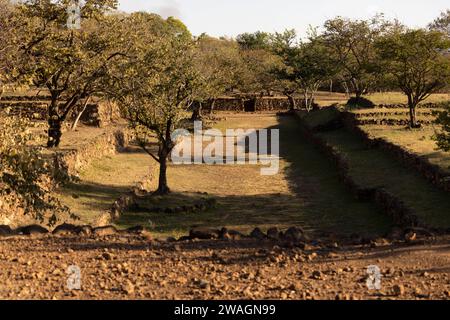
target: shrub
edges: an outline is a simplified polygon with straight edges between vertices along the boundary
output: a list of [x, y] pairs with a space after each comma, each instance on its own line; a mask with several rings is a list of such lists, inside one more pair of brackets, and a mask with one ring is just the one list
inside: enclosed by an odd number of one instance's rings
[[371, 108], [375, 107], [375, 104], [370, 100], [366, 98], [362, 97], [352, 97], [347, 101], [347, 105], [349, 106], [365, 108]]
[[439, 148], [445, 151], [450, 151], [450, 102], [443, 103], [444, 106], [445, 104], [446, 110], [444, 111], [437, 112], [433, 113], [437, 116], [436, 120], [436, 124], [441, 125], [442, 127], [442, 131], [436, 134], [436, 138], [437, 144]]
[[43, 156], [41, 147], [31, 144], [33, 136], [30, 130], [28, 121], [0, 113], [0, 198], [12, 207], [22, 208], [24, 213], [31, 215], [41, 222], [46, 222], [52, 226], [58, 219], [58, 215], [69, 212], [67, 208], [63, 207], [57, 199], [51, 195], [49, 188], [49, 167]]

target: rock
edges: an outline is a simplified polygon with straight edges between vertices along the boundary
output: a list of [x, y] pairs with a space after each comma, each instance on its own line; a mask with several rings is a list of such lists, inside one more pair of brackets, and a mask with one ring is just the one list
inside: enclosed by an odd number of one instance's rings
[[64, 223], [55, 228], [52, 233], [52, 234], [57, 235], [68, 235], [79, 234], [81, 231], [81, 227], [75, 225]]
[[146, 230], [143, 226], [139, 225], [138, 226], [134, 226], [127, 229], [126, 228], [126, 232], [131, 233], [139, 234], [143, 234]]
[[134, 293], [135, 289], [134, 285], [129, 281], [125, 281], [127, 282], [123, 285], [122, 286], [122, 290], [125, 294], [130, 295]]
[[335, 300], [346, 301], [346, 300], [350, 300], [350, 295], [348, 294], [342, 293], [338, 293], [335, 298]]
[[11, 228], [10, 226], [6, 225], [0, 225], [0, 236], [9, 236], [14, 234], [14, 232]]
[[112, 260], [113, 257], [112, 256], [109, 252], [103, 252], [105, 253], [101, 253], [103, 254], [101, 255], [103, 259], [108, 260]]
[[201, 239], [205, 240], [214, 239], [218, 239], [219, 237], [220, 231], [216, 229], [206, 228], [194, 228], [192, 229], [191, 229], [189, 234], [190, 234], [191, 239]]
[[401, 296], [404, 295], [405, 291], [405, 289], [403, 285], [394, 285], [393, 290], [393, 294], [397, 296]]
[[279, 237], [280, 233], [278, 229], [279, 228], [273, 227], [271, 228], [269, 228], [267, 232], [267, 237], [270, 239], [275, 240], [279, 240]]
[[220, 233], [219, 238], [223, 240], [239, 240], [243, 238], [244, 236], [244, 235], [237, 231], [233, 230], [229, 230], [225, 227], [221, 229]]
[[80, 230], [79, 234], [85, 236], [90, 236], [93, 232], [93, 228], [91, 226], [87, 225], [82, 225], [84, 226], [80, 226]]
[[417, 238], [417, 234], [414, 232], [409, 232], [405, 234], [405, 241], [410, 242], [415, 241]]
[[16, 230], [17, 233], [20, 234], [27, 235], [46, 234], [50, 232], [45, 228], [39, 225], [28, 225], [30, 226], [21, 227]]
[[316, 270], [315, 272], [314, 270], [311, 276], [311, 278], [316, 280], [320, 280], [324, 278], [324, 276], [321, 271]]
[[104, 226], [102, 227], [98, 227], [93, 229], [93, 234], [97, 236], [104, 236], [113, 235], [117, 233], [117, 229], [115, 227], [111, 226]]
[[258, 228], [256, 228], [250, 233], [250, 237], [261, 240], [266, 238], [266, 235]]
[[304, 232], [301, 228], [295, 227], [290, 227], [284, 234], [284, 239], [290, 241], [297, 242], [301, 241], [305, 241]]
[[210, 285], [208, 281], [204, 280], [200, 280], [198, 283], [199, 288], [207, 290], [210, 288]]

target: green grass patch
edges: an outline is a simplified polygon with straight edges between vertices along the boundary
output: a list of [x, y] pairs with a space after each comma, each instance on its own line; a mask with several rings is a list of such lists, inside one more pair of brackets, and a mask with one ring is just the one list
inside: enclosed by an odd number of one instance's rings
[[344, 155], [349, 163], [351, 175], [359, 185], [369, 187], [382, 187], [400, 199], [418, 215], [427, 224], [438, 227], [450, 227], [450, 197], [447, 193], [436, 188], [423, 177], [419, 174], [408, 168], [403, 165], [393, 157], [380, 149], [368, 149], [358, 137], [344, 129], [340, 129], [333, 131], [320, 133], [319, 135]]

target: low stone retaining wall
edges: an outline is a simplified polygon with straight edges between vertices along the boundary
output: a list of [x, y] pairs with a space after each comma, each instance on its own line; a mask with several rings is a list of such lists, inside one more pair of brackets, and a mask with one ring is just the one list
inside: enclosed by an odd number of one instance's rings
[[[406, 119], [392, 119], [386, 118], [384, 119], [356, 119], [357, 124], [360, 125], [379, 125], [398, 126], [408, 126], [410, 123], [410, 121]], [[420, 119], [417, 122], [423, 125], [429, 125], [433, 124], [434, 121], [430, 120], [426, 120]]]
[[[388, 118], [394, 116], [400, 116], [409, 117], [409, 112], [407, 111], [379, 111], [377, 112], [370, 112], [358, 113], [354, 113], [356, 118], [358, 119], [363, 118]], [[433, 111], [417, 111], [417, 116], [433, 116]]]
[[368, 188], [361, 186], [353, 179], [349, 173], [349, 164], [343, 155], [336, 149], [321, 138], [314, 134], [312, 129], [307, 126], [298, 114], [295, 115], [299, 120], [302, 134], [305, 138], [318, 147], [322, 153], [326, 155], [336, 166], [341, 180], [351, 191], [357, 199], [373, 202], [387, 214], [397, 226], [404, 228], [409, 227], [423, 226], [416, 214], [399, 199], [389, 192], [382, 188]]
[[104, 156], [114, 154], [118, 151], [123, 150], [130, 140], [130, 134], [127, 129], [119, 129], [115, 129], [107, 130], [105, 133], [94, 139], [90, 142], [77, 149], [66, 151], [56, 152], [53, 156], [54, 169], [53, 178], [58, 182], [70, 181], [73, 177], [77, 177], [80, 171], [85, 168], [94, 160], [102, 158]]
[[[248, 111], [285, 111], [290, 109], [290, 104], [288, 98], [278, 97], [264, 97], [262, 98], [258, 98], [256, 104], [256, 110], [247, 110]], [[253, 102], [247, 99], [235, 98], [218, 98], [215, 103], [214, 110], [223, 111], [246, 112], [246, 102], [251, 104]], [[303, 99], [295, 99], [296, 101], [297, 107], [303, 106]], [[208, 107], [205, 108], [207, 111]]]
[[434, 185], [444, 191], [450, 192], [450, 173], [445, 171], [437, 165], [430, 163], [427, 159], [405, 149], [400, 146], [387, 141], [381, 138], [371, 138], [367, 132], [366, 132], [358, 126], [358, 122], [353, 113], [344, 111], [341, 114], [342, 121], [345, 127], [359, 136], [368, 147], [376, 147], [388, 152], [404, 164], [413, 170], [418, 172]]
[[[419, 104], [417, 108], [420, 109], [438, 109], [445, 108], [450, 106], [450, 102], [446, 101], [448, 102], [432, 103], [423, 103]], [[409, 109], [408, 104], [404, 103], [399, 103], [401, 104], [379, 104], [372, 108], [381, 108], [394, 109], [405, 108]]]
[[[88, 104], [80, 119], [80, 122], [86, 125], [100, 127], [104, 127], [119, 120], [120, 118], [120, 114], [118, 106], [114, 103], [109, 101], [100, 101], [98, 102]], [[14, 97], [15, 100], [9, 101], [5, 98], [0, 101], [0, 109], [4, 109], [9, 108], [9, 114], [11, 115], [24, 117], [31, 120], [38, 121], [47, 121], [48, 115], [48, 102], [37, 99], [36, 100], [28, 101], [20, 100], [21, 97]], [[69, 124], [75, 120], [78, 115], [76, 111], [70, 114], [66, 123]]]

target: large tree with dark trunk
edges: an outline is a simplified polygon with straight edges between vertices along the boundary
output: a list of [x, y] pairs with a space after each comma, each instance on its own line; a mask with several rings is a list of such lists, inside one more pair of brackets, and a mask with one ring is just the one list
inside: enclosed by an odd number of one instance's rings
[[203, 34], [196, 39], [195, 44], [194, 65], [198, 72], [202, 85], [196, 93], [192, 107], [193, 111], [192, 120], [201, 120], [203, 106], [207, 105], [211, 113], [213, 112], [216, 99], [220, 96], [238, 85], [239, 75], [242, 69], [242, 60], [239, 54], [239, 49], [238, 45], [235, 41], [227, 39], [217, 39]]
[[99, 91], [98, 82], [105, 74], [109, 64], [113, 63], [115, 57], [119, 54], [116, 50], [116, 41], [120, 41], [112, 35], [117, 21], [114, 16], [105, 16], [106, 12], [116, 7], [116, 0], [86, 0], [80, 9], [81, 23], [81, 29], [72, 28], [67, 23], [69, 17], [68, 8], [71, 2], [63, 0], [52, 1], [48, 0], [29, 0], [19, 5], [20, 12], [23, 22], [16, 34], [18, 38], [16, 42], [21, 44], [19, 49], [20, 57], [19, 74], [27, 81], [40, 88], [44, 87], [49, 91], [51, 100], [48, 106], [48, 137], [47, 146], [51, 148], [59, 145], [62, 133], [62, 125], [74, 109], [80, 102]]
[[[330, 49], [324, 45], [323, 39], [314, 32], [310, 33], [308, 41], [295, 43], [294, 41], [288, 41], [288, 39], [295, 39], [295, 34], [291, 31], [287, 31], [283, 34], [275, 34], [276, 44], [274, 50], [281, 58], [283, 62], [282, 67], [276, 70], [275, 73], [281, 84], [284, 84], [283, 91], [288, 97], [291, 103], [291, 109], [295, 109], [295, 100], [292, 93], [298, 92], [303, 94], [304, 105], [307, 111], [311, 111], [313, 106], [314, 97], [320, 86], [326, 81], [331, 79], [334, 75], [337, 69], [330, 56]], [[287, 39], [282, 42], [281, 39]]]
[[408, 30], [395, 32], [385, 36], [378, 41], [376, 45], [381, 61], [381, 67], [380, 72], [386, 75], [386, 80], [394, 86], [402, 90], [407, 97], [410, 114], [410, 127], [420, 127], [416, 115], [416, 109], [418, 104], [426, 99], [432, 94], [444, 88], [450, 81], [450, 62], [449, 57], [444, 54], [450, 46], [449, 40], [443, 33], [436, 31], [419, 30]]
[[[181, 122], [185, 117], [185, 113], [193, 101], [194, 93], [197, 86], [199, 77], [194, 63], [194, 42], [191, 35], [185, 26], [178, 20], [171, 18], [164, 20], [157, 15], [144, 13], [134, 13], [124, 21], [124, 33], [131, 35], [123, 37], [132, 39], [129, 45], [131, 49], [116, 67], [115, 71], [111, 75], [111, 95], [118, 103], [124, 116], [129, 122], [136, 134], [136, 139], [140, 146], [153, 158], [160, 164], [158, 189], [154, 193], [161, 195], [168, 194], [170, 190], [167, 179], [167, 169], [168, 159], [175, 143], [172, 139], [172, 133], [181, 127]], [[156, 142], [157, 150], [151, 145]]]
[[340, 77], [345, 84], [357, 98], [369, 92], [377, 81], [377, 73], [373, 72], [377, 61], [377, 56], [374, 49], [374, 45], [377, 39], [385, 33], [389, 29], [392, 24], [385, 21], [382, 16], [378, 15], [371, 19], [367, 20], [352, 20], [340, 17], [325, 21], [324, 26], [325, 30], [322, 36], [324, 43], [330, 50], [330, 58], [332, 58], [336, 66], [340, 66]]

